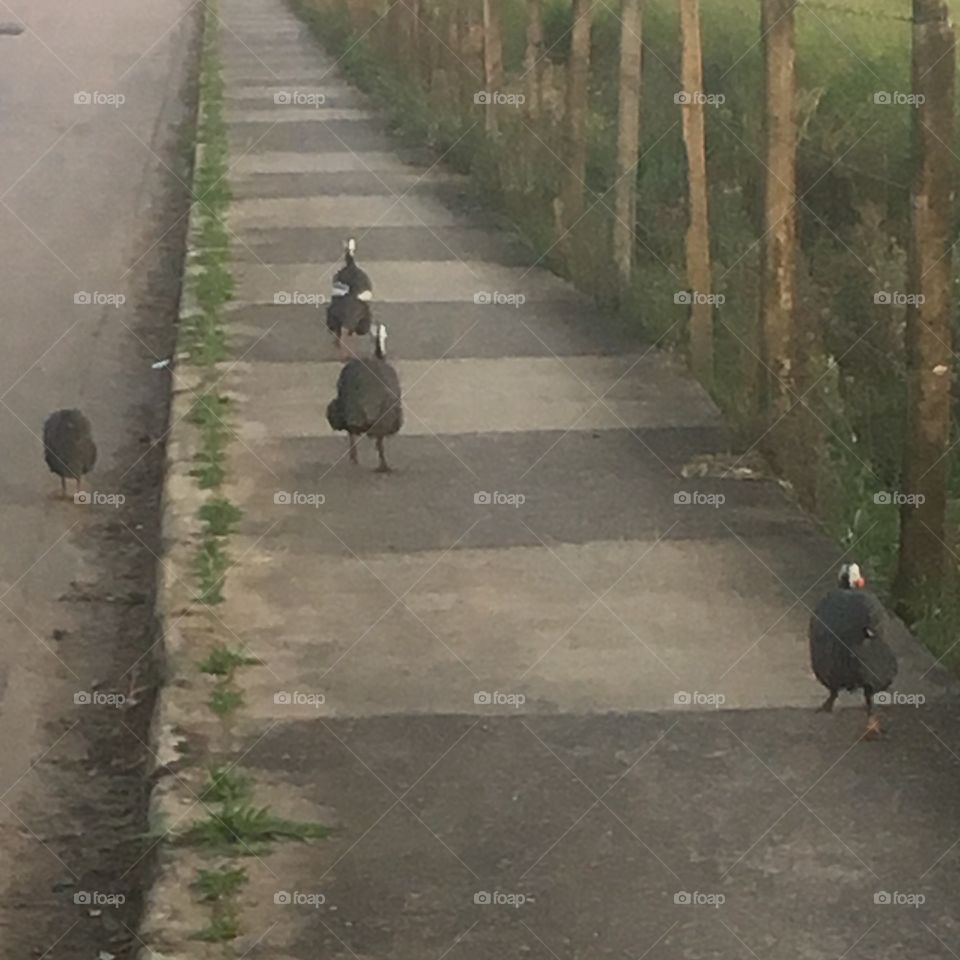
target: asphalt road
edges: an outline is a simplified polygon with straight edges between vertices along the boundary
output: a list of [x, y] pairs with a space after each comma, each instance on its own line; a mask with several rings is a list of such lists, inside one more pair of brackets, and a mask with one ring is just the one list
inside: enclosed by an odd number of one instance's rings
[[[146, 569], [134, 543], [150, 527], [149, 517], [129, 517], [130, 505], [151, 497], [143, 466], [152, 460], [148, 438], [162, 432], [167, 383], [149, 362], [169, 346], [168, 304], [155, 295], [156, 316], [151, 324], [144, 291], [172, 287], [161, 275], [161, 234], [170, 227], [168, 197], [176, 190], [177, 132], [184, 115], [184, 79], [192, 61], [193, 5], [189, 0], [163, 0], [147, 5], [108, 0], [72, 5], [53, 0], [15, 0], [0, 5], [0, 19], [26, 26], [21, 36], [0, 35], [0, 272], [3, 294], [3, 345], [0, 351], [0, 529], [4, 533], [0, 560], [0, 864], [20, 863], [18, 871], [0, 870], [0, 939], [8, 950], [29, 942], [43, 952], [62, 934], [65, 938], [50, 956], [94, 955], [69, 947], [76, 918], [67, 909], [53, 927], [29, 911], [36, 903], [24, 863], [44, 877], [53, 870], [68, 891], [81, 883], [85, 867], [57, 849], [57, 831], [44, 824], [75, 792], [61, 776], [79, 775], [68, 760], [91, 755], [87, 718], [74, 696], [99, 684], [126, 685], [142, 670], [129, 670], [143, 648], [114, 643], [108, 628], [113, 613], [100, 610], [97, 591], [114, 590], [116, 559], [123, 554], [130, 590]], [[93, 423], [100, 456], [89, 486], [98, 492], [127, 496], [127, 512], [112, 506], [84, 506], [51, 498], [58, 486], [42, 461], [40, 435], [45, 414], [66, 406], [82, 407]], [[132, 611], [148, 607], [141, 596], [130, 601]], [[71, 821], [70, 832], [83, 835], [85, 824]], [[63, 760], [60, 768], [45, 775], [45, 767]], [[26, 908], [31, 930], [21, 930]]]

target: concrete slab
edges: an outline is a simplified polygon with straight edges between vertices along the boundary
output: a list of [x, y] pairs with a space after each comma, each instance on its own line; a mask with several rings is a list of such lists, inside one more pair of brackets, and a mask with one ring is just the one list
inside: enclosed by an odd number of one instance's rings
[[343, 227], [357, 230], [365, 227], [380, 226], [418, 227], [455, 226], [460, 222], [459, 218], [435, 199], [421, 196], [393, 196], [371, 197], [365, 196], [319, 197], [239, 200], [231, 206], [228, 217], [229, 228], [241, 234], [268, 229], [315, 227]]
[[[446, 262], [378, 261], [370, 269], [376, 302], [426, 302], [473, 303], [488, 299], [491, 306], [516, 303], [515, 308], [520, 315], [528, 303], [555, 301], [586, 305], [587, 300], [564, 281], [542, 269], [531, 270], [517, 267], [504, 267], [482, 261], [463, 260]], [[343, 263], [339, 259], [330, 263], [281, 265], [274, 266], [238, 263], [235, 268], [237, 302], [250, 305], [275, 303], [278, 292], [302, 292], [329, 294], [331, 278]], [[242, 240], [256, 238], [256, 228], [239, 228], [234, 220], [232, 227]], [[356, 224], [341, 222], [338, 229], [351, 230]], [[384, 221], [389, 221], [391, 215], [384, 215]]]
[[[455, 174], [439, 174], [428, 170], [396, 173], [368, 169], [354, 172], [281, 174], [257, 174], [237, 179], [232, 186], [232, 195], [239, 201], [256, 198], [266, 199], [284, 197], [305, 198], [323, 196], [395, 196], [431, 193], [433, 197], [449, 207], [464, 203], [465, 185], [463, 178]], [[293, 238], [309, 228], [277, 228], [272, 238], [282, 262], [293, 262], [283, 252], [286, 248], [282, 243], [283, 237]]]
[[[310, 153], [343, 151], [361, 154], [368, 151], [383, 152], [391, 146], [389, 136], [383, 127], [374, 123], [359, 121], [331, 121], [327, 123], [277, 123], [272, 120], [252, 123], [228, 123], [229, 142], [231, 151], [238, 154], [255, 148], [264, 151], [286, 151]], [[279, 75], [274, 80], [284, 82]]]
[[367, 151], [361, 154], [353, 154], [348, 152], [316, 153], [290, 152], [258, 150], [235, 158], [231, 164], [231, 175], [240, 178], [255, 174], [329, 174], [346, 172], [363, 173], [368, 171], [387, 172], [402, 174], [423, 172], [427, 174], [428, 167], [413, 168], [394, 152], [375, 152]]
[[[259, 107], [236, 107], [225, 110], [228, 123], [328, 123], [332, 121], [369, 121], [373, 115], [369, 110], [357, 108], [337, 107], [320, 102], [315, 106], [296, 106], [296, 98], [290, 103], [282, 101]], [[301, 92], [292, 93], [291, 98], [310, 96]]]
[[[689, 543], [664, 540], [570, 544], [553, 542], [547, 547], [448, 550], [353, 557], [323, 555], [274, 532], [267, 545], [254, 538], [238, 538], [236, 548], [245, 558], [243, 572], [233, 581], [230, 613], [250, 652], [266, 659], [270, 669], [245, 673], [243, 683], [251, 718], [271, 722], [291, 717], [289, 707], [275, 701], [278, 677], [302, 690], [324, 693], [325, 703], [306, 712], [313, 717], [432, 713], [496, 714], [591, 713], [729, 708], [752, 708], [787, 704], [814, 708], [822, 699], [820, 686], [810, 677], [805, 639], [808, 614], [737, 540]], [[312, 596], [317, 584], [330, 584], [336, 596], [318, 623]], [[477, 693], [522, 694], [519, 707], [511, 700], [477, 706]], [[307, 523], [322, 524], [322, 510], [287, 506]], [[273, 567], [282, 556], [290, 574], [277, 583]], [[768, 555], [776, 542], [754, 543], [755, 550]], [[919, 677], [903, 678], [912, 691]], [[769, 678], [765, 685], [754, 682], [759, 673]]]
[[[680, 378], [649, 355], [603, 357], [540, 357], [485, 359], [446, 359], [438, 361], [396, 361], [404, 392], [404, 436], [473, 434], [483, 432], [578, 431], [715, 426], [721, 422], [716, 409], [697, 383]], [[330, 430], [317, 419], [317, 398], [331, 396], [340, 370], [339, 362], [323, 363], [233, 365], [222, 381], [236, 396], [244, 417], [238, 435], [248, 440], [270, 437], [324, 436]]]
[[[829, 718], [796, 709], [693, 714], [513, 718], [391, 716], [367, 720], [285, 723], [247, 741], [247, 761], [266, 781], [281, 775], [351, 816], [337, 835], [311, 853], [310, 871], [293, 874], [303, 889], [323, 891], [327, 903], [321, 909], [273, 907], [269, 876], [260, 890], [256, 935], [269, 931], [249, 957], [324, 955], [334, 960], [382, 957], [409, 960], [443, 956], [498, 960], [504, 957], [719, 959], [765, 957], [860, 960], [950, 960], [960, 919], [960, 905], [950, 893], [960, 881], [960, 860], [938, 827], [958, 815], [955, 795], [941, 787], [957, 773], [948, 745], [960, 712], [939, 707], [921, 711], [900, 710], [892, 719], [897, 734], [883, 750], [853, 745], [860, 720], [845, 713]], [[924, 897], [920, 906], [893, 903], [893, 892]]]
[[[456, 358], [533, 357], [624, 354], [645, 351], [649, 345], [640, 342], [636, 331], [627, 331], [607, 316], [586, 314], [581, 306], [562, 302], [525, 304], [522, 313], [511, 307], [473, 304], [377, 302], [374, 316], [389, 326], [391, 356], [398, 360]], [[237, 357], [248, 363], [330, 362], [337, 359], [336, 349], [324, 326], [323, 313], [310, 306], [265, 305], [235, 308], [230, 315], [230, 337]], [[677, 375], [686, 374], [675, 362]]]

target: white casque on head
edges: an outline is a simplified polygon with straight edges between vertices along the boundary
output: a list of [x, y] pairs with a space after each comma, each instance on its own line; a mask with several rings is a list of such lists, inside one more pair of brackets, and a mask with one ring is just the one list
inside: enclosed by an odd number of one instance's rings
[[846, 576], [851, 588], [858, 588], [863, 587], [865, 581], [862, 576], [861, 569], [857, 563], [849, 563], [842, 566], [840, 572], [841, 579]]
[[377, 325], [375, 335], [376, 342], [382, 352], [385, 352], [385, 348], [387, 337], [387, 333], [385, 325], [381, 323]]
[[356, 240], [352, 237], [347, 240], [346, 249], [347, 253], [351, 255], [351, 256], [355, 255], [357, 247]]

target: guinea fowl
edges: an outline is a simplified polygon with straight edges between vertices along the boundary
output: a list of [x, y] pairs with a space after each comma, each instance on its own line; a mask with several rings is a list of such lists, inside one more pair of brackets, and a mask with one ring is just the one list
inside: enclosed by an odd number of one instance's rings
[[369, 302], [372, 298], [372, 285], [368, 274], [356, 265], [355, 256], [357, 247], [355, 239], [350, 238], [345, 245], [345, 265], [336, 273], [333, 283], [333, 297], [327, 311], [327, 326], [335, 336], [341, 360], [347, 360], [343, 346], [343, 335], [345, 331], [348, 336], [369, 334], [371, 323], [371, 315]]
[[334, 431], [346, 431], [349, 435], [351, 463], [357, 464], [356, 437], [365, 434], [375, 439], [379, 458], [378, 472], [389, 472], [390, 468], [385, 458], [384, 439], [397, 433], [402, 428], [403, 418], [400, 381], [395, 369], [385, 358], [386, 329], [383, 324], [377, 324], [375, 331], [376, 348], [374, 357], [350, 360], [342, 367], [337, 384], [337, 395], [327, 406], [327, 420]]
[[819, 710], [830, 713], [840, 690], [863, 690], [867, 709], [866, 737], [873, 738], [881, 734], [879, 720], [873, 713], [873, 695], [888, 689], [897, 674], [897, 660], [884, 638], [887, 620], [886, 612], [877, 597], [864, 589], [865, 582], [857, 563], [851, 563], [841, 566], [838, 586], [820, 600], [812, 614], [809, 630], [811, 663], [814, 674], [830, 693]]
[[77, 491], [81, 488], [83, 476], [91, 471], [96, 462], [97, 448], [92, 436], [91, 424], [84, 414], [76, 409], [62, 409], [49, 415], [45, 421], [43, 431], [44, 457], [48, 468], [61, 479], [61, 495], [66, 497], [66, 482], [68, 478], [75, 480]]

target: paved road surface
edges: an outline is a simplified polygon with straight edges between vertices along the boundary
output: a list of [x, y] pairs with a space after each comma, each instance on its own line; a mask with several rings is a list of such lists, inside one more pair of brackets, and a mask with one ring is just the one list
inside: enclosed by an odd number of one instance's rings
[[[265, 664], [243, 672], [235, 751], [277, 813], [323, 818], [337, 827], [331, 840], [243, 861], [252, 879], [242, 898], [243, 936], [236, 951], [247, 956], [379, 960], [542, 958], [944, 958], [955, 955], [960, 930], [956, 710], [943, 701], [931, 664], [902, 637], [900, 691], [927, 696], [925, 707], [894, 710], [887, 744], [859, 744], [863, 713], [814, 714], [822, 693], [809, 674], [804, 637], [809, 608], [842, 558], [770, 483], [682, 479], [683, 465], [730, 443], [718, 415], [699, 389], [655, 350], [605, 331], [591, 305], [516, 249], [488, 220], [458, 205], [456, 179], [403, 158], [370, 105], [346, 84], [278, 0], [224, 0], [238, 300], [229, 313], [236, 364], [224, 366], [240, 437], [231, 449], [228, 494], [244, 511], [221, 617]], [[346, 462], [346, 439], [329, 433], [323, 414], [339, 370], [319, 309], [288, 302], [325, 293], [346, 232], [354, 232], [406, 393], [406, 426], [388, 448], [397, 473], [376, 476], [369, 446], [358, 469]], [[165, 875], [159, 891], [165, 911], [147, 931], [161, 948], [177, 949], [186, 859]], [[210, 729], [205, 686], [185, 659], [184, 685], [168, 691], [180, 710], [195, 709], [194, 744]], [[274, 105], [275, 93], [324, 93], [320, 110]], [[524, 295], [523, 305], [475, 303], [476, 293]], [[923, 907], [905, 906], [902, 897], [926, 896]], [[725, 496], [719, 508], [692, 493]]]
[[[162, 430], [166, 384], [148, 366], [169, 341], [170, 301], [155, 294], [173, 279], [159, 277], [159, 235], [177, 147], [176, 138], [193, 21], [189, 0], [164, 0], [146, 5], [107, 0], [68, 5], [57, 0], [11, 0], [0, 9], [0, 20], [20, 21], [28, 27], [20, 37], [0, 37], [0, 269], [3, 291], [3, 347], [0, 351], [0, 530], [0, 846], [0, 936], [11, 957], [43, 953], [62, 937], [50, 956], [95, 956], [84, 929], [102, 925], [72, 903], [72, 893], [101, 859], [91, 815], [109, 830], [122, 814], [124, 792], [83, 767], [99, 739], [73, 695], [97, 682], [126, 687], [143, 624], [143, 598], [129, 598], [126, 639], [110, 633], [114, 612], [103, 596], [115, 590], [137, 590], [142, 557], [131, 531], [140, 522], [144, 537], [150, 520], [110, 508], [86, 508], [49, 499], [56, 486], [42, 462], [39, 438], [44, 415], [61, 406], [81, 406], [93, 420], [101, 457], [91, 485], [106, 493], [125, 493], [129, 504], [153, 497], [143, 471], [141, 435]], [[99, 800], [70, 783], [72, 775], [103, 784]], [[81, 799], [96, 805], [76, 820]], [[115, 930], [95, 940], [108, 948]], [[76, 842], [88, 829], [88, 847]], [[50, 882], [62, 882], [55, 897]]]

